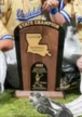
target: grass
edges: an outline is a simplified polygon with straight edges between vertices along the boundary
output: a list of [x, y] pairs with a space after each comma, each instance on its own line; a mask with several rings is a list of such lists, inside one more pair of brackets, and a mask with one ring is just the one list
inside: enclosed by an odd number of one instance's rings
[[[0, 117], [48, 117], [45, 115], [39, 114], [35, 109], [34, 107], [33, 109], [33, 107], [30, 103], [27, 98], [17, 98], [14, 96], [12, 91], [6, 91], [2, 94], [0, 94]], [[68, 94], [70, 95], [66, 95], [65, 99], [55, 99], [55, 101], [62, 103], [66, 103], [71, 101], [78, 97], [78, 94]]]

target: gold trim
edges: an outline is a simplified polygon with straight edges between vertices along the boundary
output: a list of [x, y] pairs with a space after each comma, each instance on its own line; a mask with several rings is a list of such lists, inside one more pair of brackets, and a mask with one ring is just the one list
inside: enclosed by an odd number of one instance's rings
[[54, 28], [59, 29], [59, 25], [53, 23], [48, 21], [40, 20], [33, 20], [35, 21], [30, 21], [22, 23], [18, 26], [20, 28], [18, 29], [23, 29], [23, 28], [34, 25], [46, 25]]

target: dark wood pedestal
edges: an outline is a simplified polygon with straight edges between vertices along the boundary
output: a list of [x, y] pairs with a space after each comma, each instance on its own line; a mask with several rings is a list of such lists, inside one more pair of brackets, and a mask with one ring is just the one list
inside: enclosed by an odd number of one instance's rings
[[[34, 21], [26, 22], [21, 24], [16, 28], [15, 33], [16, 50], [17, 54], [17, 58], [19, 74], [22, 90], [21, 92], [19, 91], [16, 92], [16, 96], [20, 96], [21, 93], [24, 97], [25, 95], [27, 96], [29, 91], [42, 91], [46, 94], [49, 95], [49, 91], [50, 92], [52, 96], [52, 91], [54, 96], [55, 96], [59, 95], [60, 97], [63, 96], [61, 92], [56, 92], [56, 83], [59, 78], [59, 76], [61, 73], [61, 67], [62, 55], [62, 51], [61, 40], [63, 40], [64, 36], [64, 34], [63, 29], [56, 25], [50, 22], [40, 20], [36, 20]], [[59, 93], [61, 94], [58, 94]]]

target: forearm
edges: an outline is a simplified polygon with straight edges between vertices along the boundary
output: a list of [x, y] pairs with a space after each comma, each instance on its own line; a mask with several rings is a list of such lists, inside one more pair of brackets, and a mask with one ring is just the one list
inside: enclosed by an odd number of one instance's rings
[[43, 5], [43, 9], [46, 11], [50, 11], [51, 8], [54, 8], [59, 6], [59, 1], [57, 0], [45, 0], [44, 4]]
[[52, 22], [58, 24], [58, 25], [62, 25], [66, 23], [66, 21], [62, 14], [61, 15], [58, 11], [57, 13], [53, 15], [50, 13], [50, 18]]
[[[43, 10], [48, 11], [49, 12], [51, 21], [59, 25], [64, 25], [62, 24], [66, 23], [66, 19], [64, 17], [59, 11], [59, 1], [57, 0], [46, 0], [43, 5]], [[63, 3], [62, 4], [63, 6]]]
[[1, 50], [5, 51], [13, 48], [13, 40], [8, 39], [6, 40], [0, 40], [0, 50]]

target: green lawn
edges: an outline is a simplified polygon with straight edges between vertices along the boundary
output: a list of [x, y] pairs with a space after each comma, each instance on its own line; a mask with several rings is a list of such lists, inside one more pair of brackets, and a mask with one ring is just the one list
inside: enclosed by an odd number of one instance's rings
[[[34, 109], [30, 103], [27, 98], [23, 98], [19, 99], [21, 98], [17, 98], [13, 95], [12, 91], [6, 91], [2, 94], [0, 94], [0, 117], [48, 117], [45, 115], [39, 114], [35, 109], [35, 107]], [[65, 96], [67, 97], [64, 99], [58, 99], [54, 100], [61, 103], [62, 101], [64, 103], [69, 102], [73, 100], [77, 97], [78, 97], [78, 94], [70, 94]]]

